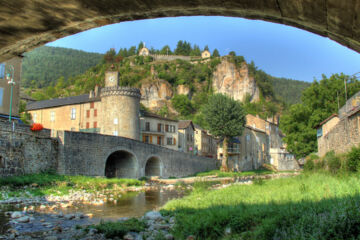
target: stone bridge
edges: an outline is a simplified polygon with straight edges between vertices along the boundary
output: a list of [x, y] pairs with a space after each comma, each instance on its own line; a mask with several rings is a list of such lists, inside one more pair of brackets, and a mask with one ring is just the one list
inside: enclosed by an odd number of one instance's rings
[[203, 15], [208, 16], [228, 16], [262, 20], [293, 26], [327, 37], [360, 53], [360, 0], [226, 0], [183, 0], [179, 1], [159, 0], [150, 1], [146, 0], [33, 0], [0, 0], [0, 61], [9, 59], [16, 55], [29, 51], [46, 43], [67, 36], [93, 28], [119, 22], [164, 17], [187, 16]]
[[74, 175], [103, 176], [125, 178], [138, 178], [144, 176], [179, 177], [191, 175], [197, 172], [211, 170], [216, 168], [216, 159], [195, 156], [190, 154], [179, 152], [155, 145], [145, 143], [127, 138], [93, 133], [88, 133], [64, 131], [53, 132], [53, 136], [57, 132], [57, 137], [51, 137], [51, 132], [48, 128], [38, 132], [31, 132], [30, 126], [16, 123], [12, 124], [7, 121], [0, 120], [0, 177], [7, 176], [36, 173], [52, 170], [61, 174]]
[[70, 175], [80, 175], [101, 176], [125, 178], [138, 178], [144, 176], [178, 177], [191, 175], [197, 172], [209, 170], [216, 168], [216, 160], [211, 158], [200, 157], [154, 145], [126, 138], [114, 136], [89, 133], [62, 131], [58, 131], [59, 147], [59, 152], [57, 168], [58, 173]]

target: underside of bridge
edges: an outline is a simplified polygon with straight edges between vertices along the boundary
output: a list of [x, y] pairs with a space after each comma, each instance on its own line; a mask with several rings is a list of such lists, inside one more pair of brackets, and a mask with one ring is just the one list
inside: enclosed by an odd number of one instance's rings
[[151, 157], [147, 162], [145, 168], [145, 176], [149, 177], [154, 176], [161, 176], [161, 167], [160, 160], [156, 157]]
[[61, 0], [20, 0], [12, 1], [0, 0], [0, 62], [60, 38], [93, 28], [119, 22], [164, 17], [206, 15], [207, 16], [231, 16], [262, 20], [294, 26], [332, 39], [360, 53], [360, 0], [229, 0], [225, 1], [221, 0], [155, 0], [151, 1], [145, 0]]
[[136, 163], [135, 158], [131, 153], [124, 151], [116, 151], [109, 156], [106, 162], [105, 171], [105, 176], [109, 178], [136, 178]]

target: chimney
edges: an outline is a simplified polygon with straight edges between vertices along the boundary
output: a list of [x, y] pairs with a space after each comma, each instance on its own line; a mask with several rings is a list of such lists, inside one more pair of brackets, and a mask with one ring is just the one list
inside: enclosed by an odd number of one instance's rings
[[94, 97], [98, 97], [99, 93], [99, 86], [97, 83], [95, 86], [94, 93]]
[[89, 98], [94, 98], [94, 91], [92, 89], [89, 94]]

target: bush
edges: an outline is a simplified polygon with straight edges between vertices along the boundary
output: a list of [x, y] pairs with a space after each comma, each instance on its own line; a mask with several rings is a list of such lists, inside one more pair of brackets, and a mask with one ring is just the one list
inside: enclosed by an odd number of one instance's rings
[[306, 157], [306, 160], [304, 166], [304, 170], [307, 171], [311, 171], [315, 170], [315, 161], [319, 161], [319, 157], [315, 154], [314, 153], [310, 154], [310, 155]]
[[360, 157], [360, 147], [353, 147], [351, 151], [348, 153], [346, 158], [347, 164], [347, 170], [350, 171], [355, 172], [359, 169]]
[[338, 172], [341, 167], [341, 162], [339, 157], [335, 155], [335, 152], [333, 151], [329, 151], [331, 152], [327, 152], [324, 158], [324, 162], [325, 162], [327, 166], [329, 171], [333, 173], [334, 173]]

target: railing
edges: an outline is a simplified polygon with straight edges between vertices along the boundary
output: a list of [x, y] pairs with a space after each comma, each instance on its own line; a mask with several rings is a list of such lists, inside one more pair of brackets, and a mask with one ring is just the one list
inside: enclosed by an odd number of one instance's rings
[[156, 130], [150, 129], [141, 129], [142, 132], [155, 133], [160, 133], [164, 134], [164, 130], [163, 129], [160, 131], [159, 132], [156, 128]]
[[239, 154], [240, 152], [240, 148], [228, 148], [228, 153], [231, 154]]

